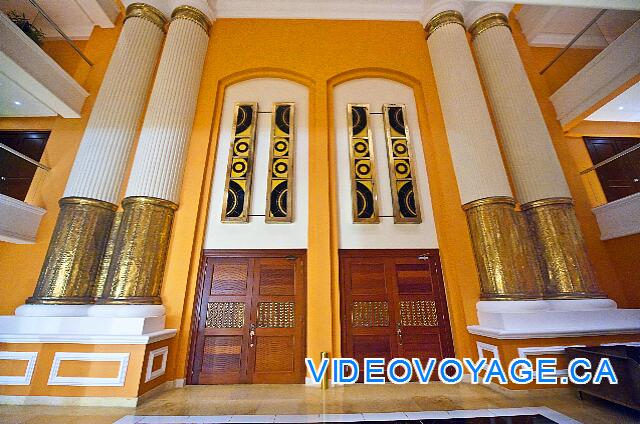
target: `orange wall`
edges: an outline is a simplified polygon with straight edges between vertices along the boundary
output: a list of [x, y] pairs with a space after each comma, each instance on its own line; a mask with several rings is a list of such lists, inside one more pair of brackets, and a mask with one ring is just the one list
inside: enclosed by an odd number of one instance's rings
[[[570, 48], [551, 66], [544, 72], [543, 77], [546, 82], [550, 92], [552, 94], [581, 69], [598, 54], [602, 51], [599, 49], [586, 49]], [[533, 60], [532, 66], [535, 71], [540, 72], [561, 52], [562, 48], [546, 47], [530, 47]]]
[[[85, 63], [79, 54], [64, 40], [46, 40], [42, 46], [42, 49], [62, 67], [65, 71], [71, 75], [74, 75], [81, 63]], [[86, 47], [88, 42], [85, 40], [74, 40], [73, 42], [80, 50], [84, 50]]]
[[[279, 77], [291, 79], [306, 85], [310, 91], [310, 174], [315, 176], [309, 182], [310, 200], [308, 266], [308, 284], [307, 355], [318, 358], [321, 350], [338, 355], [340, 338], [338, 285], [337, 240], [333, 143], [331, 121], [332, 87], [343, 81], [360, 77], [379, 77], [395, 79], [414, 88], [418, 109], [447, 291], [457, 356], [469, 355], [472, 349], [466, 326], [476, 322], [475, 305], [480, 292], [464, 216], [461, 208], [423, 30], [418, 23], [345, 21], [222, 19], [215, 23], [209, 45], [179, 209], [177, 213], [163, 292], [163, 298], [168, 309], [168, 326], [180, 326], [175, 376], [184, 377], [198, 265], [205, 227], [222, 98], [226, 86], [246, 79], [260, 77]], [[390, 37], [402, 41], [402, 47], [388, 41]]]
[[[566, 136], [556, 116], [553, 106], [549, 99], [554, 82], [549, 83], [547, 79], [539, 74], [539, 66], [541, 62], [540, 49], [529, 47], [516, 20], [511, 19], [514, 37], [543, 114], [575, 203], [575, 209], [587, 246], [588, 251], [599, 285], [611, 299], [615, 300], [622, 307], [638, 307], [640, 295], [636, 294], [640, 285], [640, 265], [632, 257], [640, 255], [640, 250], [637, 236], [626, 237], [629, 241], [622, 239], [605, 242], [601, 241], [598, 226], [592, 211], [594, 199], [598, 200], [597, 189], [595, 195], [584, 179], [578, 174], [584, 168], [584, 152], [576, 140]], [[581, 65], [585, 58], [576, 58], [576, 65], [570, 66], [565, 63], [566, 69], [575, 68]], [[575, 159], [580, 157], [583, 161]]]
[[71, 74], [90, 94], [85, 103], [81, 119], [47, 118], [20, 118], [0, 119], [0, 129], [24, 130], [49, 129], [51, 133], [43, 157], [48, 165], [52, 168], [44, 179], [37, 205], [48, 210], [42, 220], [36, 239], [36, 243], [31, 245], [20, 245], [0, 242], [0, 314], [12, 314], [17, 306], [21, 305], [33, 292], [55, 223], [58, 212], [58, 200], [62, 197], [65, 185], [91, 109], [116, 42], [121, 26], [120, 20], [115, 29], [105, 29], [95, 28], [90, 39], [84, 43], [84, 53], [95, 63], [90, 69], [86, 63], [77, 61], [77, 56], [70, 56], [61, 51], [57, 57], [66, 69], [76, 68]]

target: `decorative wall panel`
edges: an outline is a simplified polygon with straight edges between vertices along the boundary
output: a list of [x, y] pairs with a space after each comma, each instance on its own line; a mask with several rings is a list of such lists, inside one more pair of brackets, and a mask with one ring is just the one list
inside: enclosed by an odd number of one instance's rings
[[252, 173], [253, 169], [255, 136], [257, 112], [257, 103], [237, 103], [234, 110], [234, 123], [232, 129], [232, 137], [227, 168], [227, 173], [223, 203], [222, 222], [249, 222], [249, 213]]
[[245, 310], [245, 303], [241, 302], [209, 302], [207, 305], [207, 310], [205, 326], [207, 328], [241, 328], [244, 326]]
[[374, 154], [370, 124], [369, 105], [363, 104], [348, 104], [347, 109], [349, 133], [352, 191], [352, 214], [354, 223], [379, 223], [379, 215], [377, 201], [377, 192]]
[[389, 306], [387, 301], [356, 301], [352, 303], [352, 323], [353, 327], [389, 327]]
[[295, 327], [295, 302], [258, 302], [257, 325], [258, 328], [291, 328]]
[[389, 163], [389, 169], [393, 202], [394, 218], [394, 223], [421, 223], [420, 205], [418, 200], [414, 166], [410, 142], [409, 129], [406, 123], [406, 110], [404, 105], [398, 104], [384, 104], [383, 113]]
[[404, 327], [413, 327], [438, 326], [438, 321], [435, 301], [420, 300], [416, 301], [400, 301], [400, 324]]
[[265, 222], [291, 222], [293, 218], [293, 192], [294, 181], [293, 177], [294, 155], [294, 103], [273, 103], [271, 137], [265, 218]]

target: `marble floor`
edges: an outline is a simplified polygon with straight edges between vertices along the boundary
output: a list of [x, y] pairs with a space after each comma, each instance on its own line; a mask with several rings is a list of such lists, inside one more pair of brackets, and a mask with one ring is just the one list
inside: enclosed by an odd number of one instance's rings
[[448, 385], [440, 383], [425, 385], [416, 384], [371, 386], [359, 385], [331, 388], [325, 391], [302, 385], [238, 385], [216, 386], [189, 386], [160, 393], [136, 408], [27, 406], [0, 405], [0, 424], [35, 423], [53, 424], [64, 423], [87, 423], [94, 424], [113, 423], [127, 416], [192, 416], [249, 415], [342, 414], [386, 412], [485, 410], [530, 407], [546, 407], [586, 424], [640, 423], [640, 412], [587, 396], [581, 401], [571, 389], [548, 389], [506, 393], [489, 387], [468, 384]]

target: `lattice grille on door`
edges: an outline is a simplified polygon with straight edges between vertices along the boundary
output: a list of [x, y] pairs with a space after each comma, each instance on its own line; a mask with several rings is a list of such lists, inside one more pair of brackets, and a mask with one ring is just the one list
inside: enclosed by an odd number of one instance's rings
[[258, 302], [258, 315], [257, 324], [258, 328], [291, 328], [295, 327], [295, 302]]
[[353, 327], [389, 327], [389, 309], [388, 302], [382, 301], [357, 301], [352, 303], [352, 323]]
[[205, 326], [207, 328], [242, 328], [244, 325], [245, 307], [245, 303], [241, 302], [211, 302], [207, 304], [207, 312]]
[[417, 301], [400, 301], [400, 322], [403, 327], [425, 327], [438, 326], [438, 321], [435, 301], [430, 301], [421, 300]]

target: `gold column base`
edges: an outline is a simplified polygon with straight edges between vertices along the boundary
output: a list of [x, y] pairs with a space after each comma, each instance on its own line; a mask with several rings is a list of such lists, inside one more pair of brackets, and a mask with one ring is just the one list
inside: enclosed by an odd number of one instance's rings
[[139, 196], [125, 198], [122, 203], [123, 209], [122, 218], [116, 239], [107, 278], [108, 296], [99, 303], [111, 304], [161, 304], [160, 294], [171, 232], [173, 218], [177, 205], [169, 201], [155, 198]]
[[538, 299], [542, 298], [542, 282], [536, 258], [525, 224], [515, 210], [515, 202], [513, 198], [504, 196], [498, 196], [478, 200], [462, 205], [466, 215], [481, 285], [481, 300], [515, 300]]
[[544, 284], [544, 299], [564, 299], [597, 298], [606, 297], [598, 287], [587, 255], [585, 245], [573, 207], [573, 202], [571, 198], [549, 198], [530, 202], [522, 205], [522, 209], [527, 221], [536, 249], [541, 267]]
[[82, 304], [93, 303], [93, 288], [108, 238], [113, 219], [117, 206], [110, 203], [94, 199], [75, 197], [68, 197], [59, 200], [60, 210], [41, 272], [33, 296], [25, 301], [29, 304]]
[[94, 287], [92, 295], [96, 301], [103, 298], [107, 297], [109, 293], [109, 289], [106, 284], [108, 273], [115, 246], [116, 241], [122, 218], [123, 212], [118, 210], [115, 214], [104, 253]]

